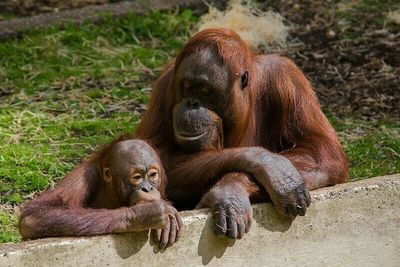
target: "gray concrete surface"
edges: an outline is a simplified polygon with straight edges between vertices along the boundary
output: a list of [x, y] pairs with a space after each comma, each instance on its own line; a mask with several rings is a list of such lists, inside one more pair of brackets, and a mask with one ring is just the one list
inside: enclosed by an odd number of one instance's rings
[[251, 230], [242, 240], [235, 241], [215, 237], [212, 231], [211, 218], [206, 210], [186, 212], [182, 213], [185, 226], [181, 239], [172, 247], [163, 252], [158, 252], [149, 242], [147, 232], [86, 238], [45, 239], [14, 244], [0, 245], [0, 266], [199, 266], [203, 265], [214, 266], [372, 266], [400, 266], [400, 175], [392, 175], [312, 191], [313, 202], [305, 217], [298, 217], [292, 221], [283, 218], [278, 215], [271, 204], [262, 204], [254, 205], [254, 218]]

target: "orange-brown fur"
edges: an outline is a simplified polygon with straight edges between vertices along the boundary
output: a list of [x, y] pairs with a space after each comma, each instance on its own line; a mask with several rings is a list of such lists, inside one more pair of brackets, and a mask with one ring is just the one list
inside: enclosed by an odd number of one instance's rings
[[[230, 68], [233, 77], [243, 65], [250, 73], [249, 89], [250, 96], [248, 102], [243, 103], [240, 96], [234, 96], [232, 103], [232, 111], [239, 118], [235, 127], [230, 133], [224, 133], [224, 148], [260, 146], [286, 157], [292, 162], [304, 178], [308, 189], [313, 189], [347, 181], [348, 165], [345, 155], [334, 130], [320, 109], [319, 103], [310, 83], [303, 74], [291, 60], [283, 57], [270, 55], [266, 56], [254, 54], [234, 32], [223, 29], [210, 29], [201, 32], [191, 38], [178, 55], [173, 63], [169, 64], [154, 86], [148, 110], [144, 115], [137, 129], [135, 136], [148, 141], [160, 152], [160, 156], [167, 171], [169, 183], [174, 188], [202, 184], [208, 188], [218, 180], [218, 175], [224, 172], [220, 159], [214, 159], [212, 172], [208, 168], [201, 169], [210, 158], [209, 155], [203, 153], [187, 155], [179, 149], [173, 141], [172, 116], [172, 109], [176, 103], [176, 92], [172, 85], [175, 78], [175, 69], [187, 54], [204, 49], [210, 46], [216, 47], [221, 57]], [[189, 180], [178, 180], [182, 178], [191, 176]], [[193, 166], [199, 166], [194, 171]]]
[[[245, 217], [247, 221], [251, 220], [251, 208], [248, 203], [248, 199], [258, 201], [267, 200], [266, 189], [248, 173], [243, 170], [264, 151], [272, 152], [269, 156], [278, 155], [286, 157], [295, 167], [309, 190], [325, 186], [345, 182], [347, 178], [348, 166], [346, 158], [334, 130], [322, 112], [315, 94], [308, 80], [292, 61], [284, 57], [255, 55], [234, 32], [224, 29], [209, 29], [199, 33], [189, 40], [173, 62], [167, 65], [165, 70], [154, 85], [148, 109], [138, 126], [136, 133], [122, 137], [105, 146], [82, 163], [67, 176], [57, 188], [40, 196], [26, 205], [22, 214], [22, 221], [25, 226], [21, 228], [22, 236], [33, 237], [43, 236], [44, 227], [58, 224], [70, 229], [83, 224], [91, 234], [106, 233], [121, 222], [121, 208], [110, 210], [100, 209], [92, 210], [91, 205], [95, 193], [102, 184], [98, 171], [102, 164], [102, 160], [113, 144], [121, 140], [137, 138], [147, 141], [158, 153], [165, 170], [162, 175], [168, 179], [167, 195], [180, 207], [194, 207], [204, 194], [201, 206], [212, 206], [222, 202], [229, 206], [229, 199], [244, 209], [242, 215], [240, 210], [229, 218]], [[231, 130], [223, 133], [223, 147], [189, 153], [183, 150], [175, 143], [172, 119], [173, 108], [177, 103], [177, 93], [174, 84], [176, 78], [176, 70], [183, 58], [194, 52], [210, 48], [217, 49], [220, 58], [229, 69], [231, 87], [237, 87], [238, 76], [244, 68], [249, 74], [249, 84], [246, 90], [248, 98], [234, 90], [228, 112], [234, 117], [235, 122]], [[49, 225], [41, 225], [36, 222], [40, 217], [38, 210], [42, 211], [49, 220]], [[104, 222], [101, 227], [91, 224], [90, 216]], [[99, 196], [106, 202], [111, 203], [115, 201], [109, 196]], [[233, 238], [241, 238], [243, 232], [227, 235]], [[305, 203], [298, 214], [304, 215]], [[275, 184], [280, 185], [279, 180], [274, 180]], [[261, 164], [255, 165], [257, 171]], [[219, 193], [209, 195], [210, 191]], [[61, 233], [54, 229], [55, 235]], [[249, 224], [245, 224], [248, 231]]]

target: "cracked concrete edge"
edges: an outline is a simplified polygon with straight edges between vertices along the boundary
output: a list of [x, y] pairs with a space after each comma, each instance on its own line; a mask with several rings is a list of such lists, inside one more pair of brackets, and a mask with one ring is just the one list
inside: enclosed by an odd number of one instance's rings
[[37, 15], [29, 17], [18, 18], [4, 21], [0, 21], [0, 40], [19, 35], [27, 30], [43, 28], [51, 26], [61, 26], [65, 23], [80, 24], [84, 22], [92, 22], [96, 23], [102, 21], [106, 15], [116, 16], [120, 17], [128, 15], [130, 13], [134, 13], [142, 15], [150, 11], [163, 10], [171, 10], [176, 9], [189, 8], [195, 11], [195, 13], [200, 14], [207, 12], [209, 5], [220, 7], [224, 6], [227, 0], [169, 0], [134, 0], [132, 1], [126, 1], [101, 5], [95, 5], [74, 9], [57, 12], [47, 13]]
[[304, 217], [298, 217], [291, 221], [281, 217], [277, 214], [272, 204], [268, 203], [253, 205], [253, 226], [249, 233], [241, 240], [234, 241], [214, 236], [212, 229], [212, 219], [207, 209], [181, 212], [185, 226], [181, 239], [172, 247], [160, 253], [152, 245], [146, 232], [85, 238], [53, 238], [10, 244], [0, 245], [0, 266], [74, 266], [78, 264], [82, 266], [94, 265], [147, 266], [171, 265], [176, 266], [197, 266], [201, 265], [218, 266], [258, 266], [267, 264], [273, 266], [301, 265], [312, 266], [353, 266], [357, 265], [374, 266], [400, 266], [400, 174], [397, 174], [323, 188], [312, 192], [312, 204]]

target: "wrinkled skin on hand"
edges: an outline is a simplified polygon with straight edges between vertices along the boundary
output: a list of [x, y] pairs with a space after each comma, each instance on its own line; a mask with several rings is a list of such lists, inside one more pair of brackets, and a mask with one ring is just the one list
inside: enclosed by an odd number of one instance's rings
[[252, 218], [252, 209], [248, 193], [239, 185], [233, 183], [229, 184], [230, 180], [239, 174], [232, 173], [225, 176], [218, 185], [205, 194], [196, 208], [202, 208], [207, 207], [211, 208], [213, 216], [215, 234], [219, 236], [226, 236], [231, 239], [241, 239], [245, 233], [246, 233], [250, 230]]
[[280, 213], [286, 215], [295, 216], [299, 215], [301, 216], [305, 215], [307, 207], [309, 207], [311, 200], [309, 192], [301, 175], [289, 160], [282, 156], [269, 152], [262, 148], [253, 148], [250, 152], [251, 156], [250, 157], [253, 164], [250, 163], [250, 169], [253, 169], [253, 174], [257, 179], [266, 189], [271, 199]]
[[126, 228], [122, 228], [115, 232], [138, 231], [142, 231], [150, 229], [160, 229], [166, 226], [168, 219], [168, 205], [165, 201], [161, 200], [153, 200], [155, 201], [139, 203], [134, 206], [128, 208], [127, 216], [127, 224]]
[[170, 205], [167, 205], [167, 213], [166, 222], [164, 228], [160, 229], [151, 229], [151, 237], [153, 241], [158, 244], [158, 250], [164, 250], [168, 247], [172, 246], [176, 242], [178, 241], [183, 227], [183, 223], [180, 216], [175, 208]]
[[245, 233], [246, 233], [250, 230], [252, 217], [252, 210], [250, 202], [248, 198], [232, 197], [227, 197], [220, 202], [213, 206], [212, 211], [215, 226], [214, 229], [216, 235], [225, 235], [229, 238], [234, 239], [241, 239]]

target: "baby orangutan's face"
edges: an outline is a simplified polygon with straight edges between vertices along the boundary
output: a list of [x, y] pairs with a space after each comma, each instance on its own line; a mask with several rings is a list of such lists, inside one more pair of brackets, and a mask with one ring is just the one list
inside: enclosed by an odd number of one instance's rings
[[129, 183], [133, 186], [133, 190], [129, 196], [129, 205], [133, 205], [140, 202], [145, 202], [160, 199], [161, 197], [160, 193], [158, 189], [160, 185], [160, 169], [158, 164], [152, 164], [148, 169], [148, 171], [141, 170], [137, 169], [132, 169], [132, 174], [129, 179]]
[[131, 206], [141, 202], [146, 202], [161, 199], [161, 195], [159, 190], [161, 185], [161, 170], [158, 157], [154, 150], [146, 143], [140, 140], [127, 140], [116, 143], [111, 150], [108, 162], [103, 169], [103, 179], [108, 183], [112, 183], [114, 188], [118, 188], [120, 189], [116, 192], [124, 204]]

